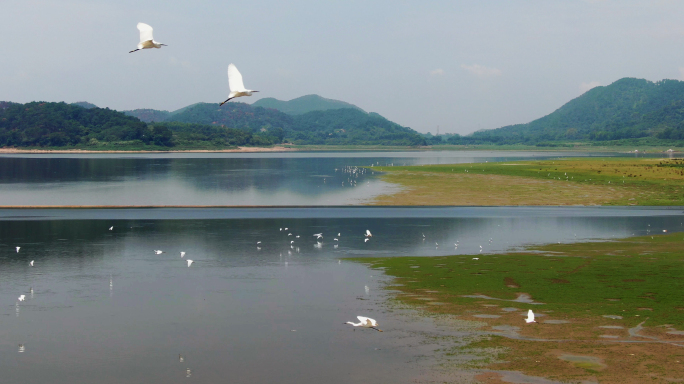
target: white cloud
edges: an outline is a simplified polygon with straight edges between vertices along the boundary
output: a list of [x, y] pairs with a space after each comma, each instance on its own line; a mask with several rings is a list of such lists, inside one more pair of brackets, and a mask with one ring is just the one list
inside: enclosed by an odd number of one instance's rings
[[445, 74], [444, 70], [440, 68], [433, 70], [430, 73], [430, 75], [435, 76], [441, 76]]
[[584, 82], [580, 84], [579, 88], [582, 93], [584, 93], [588, 91], [593, 88], [602, 85], [597, 81], [593, 81], [589, 82]]
[[489, 68], [478, 64], [468, 65], [463, 64], [461, 67], [462, 68], [477, 76], [483, 77], [500, 76], [502, 73], [502, 71], [496, 68]]

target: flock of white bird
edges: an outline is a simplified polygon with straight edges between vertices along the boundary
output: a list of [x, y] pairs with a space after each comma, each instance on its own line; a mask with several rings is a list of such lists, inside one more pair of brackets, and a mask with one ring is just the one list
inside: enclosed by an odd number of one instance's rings
[[[232, 62], [228, 67], [228, 77], [230, 93], [228, 99], [220, 103], [221, 106], [233, 98], [247, 96], [251, 96], [253, 92], [259, 92], [255, 90], [246, 89], [244, 86], [242, 76], [241, 74]], [[140, 41], [137, 46], [137, 48], [128, 53], [132, 53], [141, 50], [154, 48], [158, 49], [167, 45], [154, 40], [153, 35], [153, 28], [149, 25], [141, 22], [136, 25], [140, 35]]]

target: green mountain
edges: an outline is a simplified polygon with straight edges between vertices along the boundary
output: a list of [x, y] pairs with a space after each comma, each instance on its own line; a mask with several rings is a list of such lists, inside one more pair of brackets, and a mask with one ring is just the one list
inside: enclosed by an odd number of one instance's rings
[[121, 111], [126, 115], [135, 117], [142, 121], [147, 123], [165, 121], [169, 116], [173, 113], [168, 111], [163, 110], [145, 109], [136, 109], [134, 110]]
[[94, 104], [84, 101], [79, 101], [81, 102], [75, 102], [70, 104], [72, 105], [79, 106], [87, 109], [96, 108], [98, 107]]
[[[415, 131], [392, 122], [375, 113], [367, 113], [357, 108], [330, 109], [291, 115], [275, 109], [259, 107], [239, 102], [231, 102], [220, 106], [215, 103], [197, 103], [173, 112], [162, 111], [144, 110], [125, 111], [126, 114], [137, 117], [144, 121], [151, 122], [150, 116], [161, 116], [168, 112], [166, 119], [154, 120], [158, 123], [180, 123], [239, 129], [253, 134], [271, 138], [275, 142], [285, 141], [297, 144], [308, 145], [385, 145], [410, 146], [425, 145], [425, 139]], [[168, 129], [175, 130], [170, 125]]]
[[596, 87], [567, 103], [553, 113], [526, 124], [511, 125], [496, 129], [476, 132], [469, 136], [449, 138], [450, 143], [467, 143], [488, 142], [512, 144], [517, 143], [531, 144], [548, 141], [602, 141], [645, 138], [669, 139], [680, 140], [684, 139], [684, 82], [675, 80], [665, 80], [654, 82], [642, 79], [623, 78], [607, 86]]
[[362, 109], [352, 104], [337, 100], [329, 99], [313, 94], [311, 95], [307, 95], [287, 101], [284, 101], [273, 98], [264, 98], [259, 100], [252, 104], [252, 106], [274, 109], [292, 115], [298, 115], [313, 111], [321, 111], [333, 109], [344, 109], [349, 108], [356, 109], [363, 111]]
[[61, 103], [35, 102], [24, 104], [0, 101], [0, 147], [45, 148], [119, 149], [126, 150], [187, 149], [219, 149], [236, 146], [265, 146], [286, 142], [299, 144], [372, 145], [425, 145], [425, 139], [416, 132], [385, 119], [379, 115], [354, 109], [339, 109], [323, 111], [316, 111], [294, 116], [272, 109], [267, 109], [233, 101], [221, 107], [214, 103], [197, 103], [173, 112], [137, 109], [137, 113], [165, 121], [146, 123], [133, 116], [109, 109]]

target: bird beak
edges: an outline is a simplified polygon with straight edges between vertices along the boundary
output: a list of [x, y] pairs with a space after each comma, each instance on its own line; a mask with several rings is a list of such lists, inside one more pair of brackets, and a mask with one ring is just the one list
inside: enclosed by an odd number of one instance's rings
[[258, 91], [251, 91], [254, 92], [260, 92]]

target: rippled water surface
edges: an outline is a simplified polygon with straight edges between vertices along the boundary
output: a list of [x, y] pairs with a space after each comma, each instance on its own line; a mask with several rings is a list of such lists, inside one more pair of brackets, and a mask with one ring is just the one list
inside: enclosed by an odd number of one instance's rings
[[[342, 259], [351, 256], [439, 255], [478, 252], [482, 244], [483, 255], [527, 244], [618, 237], [682, 230], [682, 208], [348, 208], [208, 209], [40, 209], [32, 210], [0, 209], [0, 369], [3, 383], [122, 383], [233, 382], [324, 383], [413, 382], [425, 346], [405, 333], [415, 323], [402, 320], [399, 311], [384, 305], [382, 273]], [[385, 332], [352, 328], [342, 324], [358, 315], [376, 318]], [[369, 228], [374, 236], [366, 243], [363, 233]], [[323, 233], [323, 241], [317, 242], [314, 233]], [[195, 260], [189, 268], [185, 259]], [[16, 300], [23, 293], [26, 301]]]

